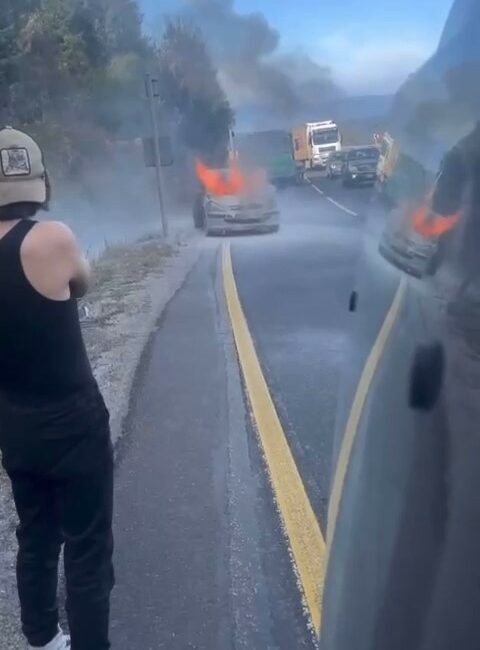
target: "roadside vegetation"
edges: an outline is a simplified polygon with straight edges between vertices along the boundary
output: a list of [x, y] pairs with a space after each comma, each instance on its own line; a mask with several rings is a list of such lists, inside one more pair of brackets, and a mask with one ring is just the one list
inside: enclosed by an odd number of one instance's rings
[[136, 0], [3, 0], [0, 9], [0, 123], [22, 128], [33, 134], [41, 142], [54, 179], [78, 182], [94, 165], [108, 169], [110, 160], [118, 156], [117, 144], [151, 134], [145, 96], [144, 76], [147, 71], [159, 80], [159, 112], [163, 131], [173, 139], [177, 164], [200, 153], [209, 159], [225, 156], [229, 125], [233, 123], [233, 113], [217, 78], [217, 70], [213, 64], [201, 33], [189, 24], [167, 19], [158, 43], [151, 40], [143, 30], [141, 13]]

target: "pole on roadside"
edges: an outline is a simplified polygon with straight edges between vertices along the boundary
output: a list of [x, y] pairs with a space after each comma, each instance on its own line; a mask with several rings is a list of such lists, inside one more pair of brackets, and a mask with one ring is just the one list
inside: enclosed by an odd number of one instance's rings
[[155, 86], [156, 80], [152, 79], [151, 75], [147, 73], [145, 76], [145, 82], [147, 97], [150, 109], [153, 134], [153, 146], [155, 161], [156, 180], [161, 217], [163, 234], [164, 238], [168, 238], [168, 222], [165, 210], [163, 187], [162, 170], [160, 150], [159, 139], [159, 131], [155, 101], [158, 96], [155, 92]]

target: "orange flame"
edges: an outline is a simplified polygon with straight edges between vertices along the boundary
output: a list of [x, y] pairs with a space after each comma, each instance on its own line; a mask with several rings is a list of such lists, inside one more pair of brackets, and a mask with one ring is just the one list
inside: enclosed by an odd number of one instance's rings
[[242, 172], [236, 163], [232, 161], [228, 172], [224, 172], [216, 169], [211, 169], [198, 159], [196, 162], [196, 172], [199, 179], [208, 193], [219, 196], [236, 195], [262, 190], [267, 182], [266, 174], [262, 169], [248, 174]]
[[426, 238], [438, 238], [450, 231], [454, 228], [461, 218], [462, 214], [460, 211], [455, 214], [447, 216], [437, 216], [431, 217], [429, 208], [425, 205], [418, 209], [413, 215], [413, 227], [416, 232]]

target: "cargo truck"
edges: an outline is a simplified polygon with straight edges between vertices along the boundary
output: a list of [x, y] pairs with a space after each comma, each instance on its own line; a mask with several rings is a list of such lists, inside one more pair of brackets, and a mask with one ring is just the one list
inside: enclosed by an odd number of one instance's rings
[[340, 151], [342, 146], [342, 139], [338, 125], [332, 120], [327, 121], [304, 123], [294, 128], [292, 134], [293, 140], [294, 156], [297, 163], [307, 169], [326, 168], [331, 153]]
[[265, 169], [269, 180], [274, 186], [281, 187], [296, 184], [299, 179], [296, 163], [294, 158], [292, 141], [290, 132], [279, 130], [244, 133], [239, 133], [234, 136], [232, 144], [235, 150], [235, 158], [243, 165], [247, 167], [261, 167]]

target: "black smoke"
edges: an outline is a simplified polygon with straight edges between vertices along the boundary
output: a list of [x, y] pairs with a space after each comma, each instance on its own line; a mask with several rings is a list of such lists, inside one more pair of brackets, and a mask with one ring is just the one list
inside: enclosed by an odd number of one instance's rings
[[177, 13], [178, 17], [195, 25], [201, 30], [220, 73], [220, 77], [231, 102], [236, 109], [255, 110], [279, 119], [310, 118], [322, 104], [340, 97], [343, 93], [333, 82], [329, 68], [320, 65], [305, 54], [284, 54], [280, 52], [280, 36], [261, 13], [241, 14], [236, 11], [234, 0], [181, 0], [181, 6]]

